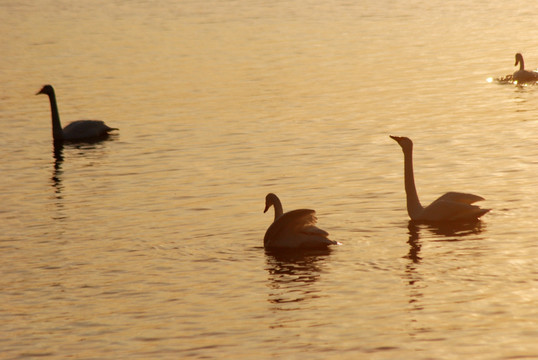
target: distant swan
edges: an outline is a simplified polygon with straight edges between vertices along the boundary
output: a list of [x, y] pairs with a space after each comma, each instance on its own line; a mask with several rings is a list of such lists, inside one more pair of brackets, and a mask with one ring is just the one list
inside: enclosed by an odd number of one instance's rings
[[417, 192], [414, 179], [412, 154], [413, 148], [413, 143], [409, 138], [405, 137], [389, 136], [397, 142], [402, 148], [404, 155], [405, 188], [407, 199], [407, 210], [411, 220], [431, 222], [442, 221], [458, 221], [475, 220], [487, 213], [491, 209], [483, 209], [475, 205], [470, 204], [484, 199], [478, 195], [454, 192], [449, 192], [440, 197], [428, 206], [424, 208], [420, 203]]
[[35, 95], [44, 94], [48, 95], [50, 101], [52, 121], [52, 129], [54, 141], [79, 141], [88, 139], [106, 137], [110, 131], [119, 129], [108, 127], [103, 121], [97, 120], [79, 120], [72, 122], [62, 129], [54, 90], [51, 85], [46, 85]]
[[515, 66], [520, 65], [520, 69], [513, 73], [512, 77], [514, 82], [516, 82], [519, 84], [525, 83], [534, 82], [538, 81], [538, 72], [525, 70], [524, 66], [525, 68], [523, 57], [521, 53], [517, 53], [515, 56]]
[[291, 211], [284, 214], [281, 202], [275, 194], [269, 193], [266, 197], [265, 201], [266, 203], [264, 213], [273, 205], [275, 209], [275, 214], [274, 221], [267, 230], [264, 239], [264, 247], [271, 249], [322, 249], [330, 245], [339, 244], [335, 241], [329, 240], [327, 232], [315, 226], [317, 220], [314, 210], [302, 209]]

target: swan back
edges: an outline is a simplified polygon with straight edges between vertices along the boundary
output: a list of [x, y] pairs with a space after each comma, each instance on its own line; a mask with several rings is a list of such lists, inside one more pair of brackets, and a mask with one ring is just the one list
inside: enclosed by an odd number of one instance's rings
[[64, 140], [78, 140], [92, 138], [106, 137], [110, 131], [118, 129], [112, 128], [106, 125], [103, 121], [99, 120], [78, 120], [72, 122], [63, 128], [63, 136]]
[[519, 84], [528, 83], [532, 83], [538, 81], [538, 72], [531, 71], [525, 70], [518, 70], [512, 75], [512, 79]]
[[472, 204], [476, 202], [486, 200], [482, 197], [477, 195], [467, 193], [455, 192], [447, 192], [436, 200], [434, 202], [443, 201], [457, 202], [465, 204]]
[[426, 221], [457, 221], [476, 220], [485, 214], [491, 210], [489, 209], [483, 209], [478, 206], [472, 204], [478, 201], [484, 200], [485, 199], [477, 195], [455, 192], [448, 192], [433, 202], [425, 208], [420, 216], [417, 220]]

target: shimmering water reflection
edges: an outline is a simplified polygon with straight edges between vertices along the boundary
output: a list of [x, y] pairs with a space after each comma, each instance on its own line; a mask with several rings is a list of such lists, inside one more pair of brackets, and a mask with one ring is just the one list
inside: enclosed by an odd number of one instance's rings
[[[291, 1], [279, 3], [212, 1], [115, 2], [94, 0], [78, 3], [38, 0], [2, 4], [0, 30], [3, 35], [1, 66], [2, 169], [0, 222], [1, 274], [0, 346], [3, 358], [108, 358], [175, 359], [179, 358], [334, 359], [495, 359], [538, 358], [536, 240], [538, 98], [536, 87], [485, 81], [514, 73], [514, 54], [521, 51], [530, 65], [538, 63], [536, 46], [538, 15], [512, 1], [471, 2], [371, 1]], [[406, 211], [401, 152], [388, 135], [407, 136], [414, 140], [415, 179], [424, 205], [449, 190], [476, 193], [487, 199], [480, 206], [494, 209], [477, 223], [454, 228], [410, 223]], [[286, 209], [315, 208], [319, 225], [341, 244], [324, 253], [282, 255], [263, 251], [263, 236], [273, 217], [263, 212], [265, 194], [278, 193]], [[49, 106], [33, 94], [45, 84], [54, 84], [62, 123], [78, 119], [100, 119], [121, 130], [106, 141], [53, 147]]]

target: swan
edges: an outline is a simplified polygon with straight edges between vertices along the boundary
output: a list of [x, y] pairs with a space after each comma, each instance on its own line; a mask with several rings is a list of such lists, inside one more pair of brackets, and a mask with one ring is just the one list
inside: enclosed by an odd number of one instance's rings
[[412, 154], [413, 148], [413, 142], [407, 137], [391, 136], [390, 137], [400, 145], [404, 154], [405, 189], [407, 198], [407, 210], [410, 218], [414, 221], [436, 222], [449, 221], [464, 221], [475, 220], [487, 213], [491, 209], [484, 209], [472, 204], [477, 201], [484, 200], [482, 197], [471, 194], [455, 192], [448, 192], [443, 195], [426, 207], [422, 206], [419, 200], [414, 179]]
[[44, 94], [48, 95], [50, 101], [52, 121], [52, 129], [54, 141], [79, 141], [94, 138], [102, 138], [107, 136], [110, 131], [119, 129], [107, 126], [103, 121], [97, 120], [78, 120], [72, 122], [62, 129], [54, 90], [51, 85], [46, 85], [35, 95]]
[[317, 220], [314, 210], [306, 209], [293, 210], [284, 214], [282, 205], [280, 200], [274, 193], [270, 193], [266, 196], [264, 214], [273, 205], [275, 210], [274, 222], [270, 225], [265, 234], [264, 241], [264, 247], [274, 249], [321, 249], [325, 248], [329, 245], [336, 245], [338, 243], [329, 239], [327, 232], [315, 226]]
[[525, 83], [534, 82], [538, 81], [538, 72], [525, 70], [524, 67], [524, 62], [523, 57], [521, 53], [517, 53], [515, 56], [515, 62], [514, 66], [520, 65], [520, 69], [513, 73], [512, 77], [514, 82], [516, 82], [519, 84]]

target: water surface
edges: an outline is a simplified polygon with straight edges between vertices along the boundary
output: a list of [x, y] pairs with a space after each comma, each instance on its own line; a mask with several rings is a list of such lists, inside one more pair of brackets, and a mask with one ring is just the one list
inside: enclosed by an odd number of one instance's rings
[[[306, 0], [268, 3], [259, 1], [88, 1], [81, 3], [39, 0], [0, 3], [0, 29], [3, 33], [0, 94], [2, 194], [0, 349], [4, 358], [234, 358], [505, 359], [538, 357], [538, 286], [536, 222], [538, 167], [538, 88], [489, 83], [485, 80], [513, 73], [514, 54], [522, 51], [528, 68], [538, 68], [537, 10], [506, 1], [372, 1], [360, 2]], [[415, 176], [424, 205], [448, 190], [476, 193], [488, 199], [481, 205], [493, 209], [478, 225], [453, 228], [409, 224], [405, 208], [402, 152], [388, 134], [408, 136], [415, 141]], [[278, 257], [264, 252], [261, 241], [274, 216], [262, 213], [267, 192], [279, 194], [285, 209], [316, 208], [320, 226], [343, 244], [326, 253]], [[34, 94], [47, 82], [55, 86], [62, 121], [96, 117], [121, 131], [103, 143], [52, 145], [48, 100]]]

